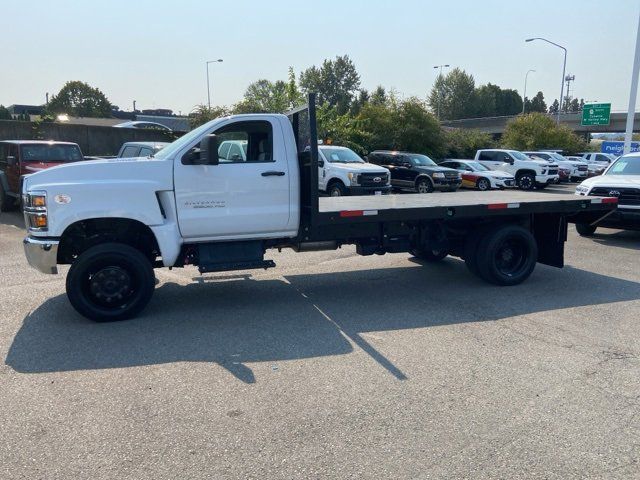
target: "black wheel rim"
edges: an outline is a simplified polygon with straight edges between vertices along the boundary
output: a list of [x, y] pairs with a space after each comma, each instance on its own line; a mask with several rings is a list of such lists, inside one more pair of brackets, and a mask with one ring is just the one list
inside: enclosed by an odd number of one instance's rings
[[139, 295], [139, 280], [134, 270], [124, 262], [110, 262], [109, 264], [97, 263], [88, 269], [84, 277], [82, 287], [85, 298], [98, 308], [111, 311], [118, 311], [126, 309], [136, 300]]
[[528, 176], [524, 176], [520, 178], [520, 187], [524, 189], [528, 189], [532, 187], [533, 183], [530, 177]]
[[487, 190], [489, 186], [488, 183], [489, 182], [485, 179], [481, 179], [479, 182], [478, 186], [480, 190]]
[[430, 193], [430, 185], [427, 180], [423, 180], [418, 183], [418, 187], [417, 189], [419, 193]]
[[496, 270], [502, 275], [510, 277], [515, 276], [522, 272], [527, 263], [528, 253], [527, 249], [519, 238], [507, 238], [496, 249], [494, 260]]

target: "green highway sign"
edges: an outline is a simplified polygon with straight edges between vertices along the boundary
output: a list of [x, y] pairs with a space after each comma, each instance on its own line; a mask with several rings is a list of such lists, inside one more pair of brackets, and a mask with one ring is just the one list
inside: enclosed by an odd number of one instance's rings
[[598, 125], [609, 125], [610, 121], [611, 103], [598, 103], [596, 104], [585, 104], [582, 111], [582, 119], [581, 126]]

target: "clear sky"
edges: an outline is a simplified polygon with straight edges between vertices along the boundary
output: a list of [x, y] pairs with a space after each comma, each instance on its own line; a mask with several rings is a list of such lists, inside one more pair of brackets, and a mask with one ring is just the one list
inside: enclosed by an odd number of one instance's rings
[[562, 62], [562, 50], [542, 42], [524, 43], [526, 37], [543, 36], [568, 48], [567, 72], [576, 76], [571, 92], [581, 99], [612, 103], [612, 110], [627, 109], [636, 32], [640, 6], [637, 0], [502, 0], [391, 1], [329, 0], [306, 1], [272, 0], [195, 1], [133, 0], [0, 0], [2, 72], [0, 76], [0, 105], [44, 103], [46, 92], [55, 93], [69, 80], [82, 80], [101, 89], [112, 103], [130, 111], [134, 99], [138, 108], [168, 108], [185, 113], [207, 100], [205, 60], [224, 58], [224, 63], [211, 65], [212, 103], [231, 105], [239, 100], [248, 84], [260, 78], [285, 79], [289, 65], [298, 72], [327, 58], [349, 54], [361, 75], [362, 87], [371, 89], [380, 84], [397, 90], [400, 95], [425, 98], [438, 72], [432, 66], [447, 63], [473, 74], [478, 85], [490, 82], [522, 92], [527, 69], [537, 70], [529, 75], [528, 97], [542, 90], [548, 103], [559, 96]]

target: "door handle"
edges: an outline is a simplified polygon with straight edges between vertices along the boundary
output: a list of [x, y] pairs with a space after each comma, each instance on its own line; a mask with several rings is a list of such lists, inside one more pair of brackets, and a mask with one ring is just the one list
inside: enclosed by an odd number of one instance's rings
[[260, 174], [264, 177], [269, 176], [284, 176], [285, 174], [285, 172], [281, 171], [265, 171], [267, 172], [263, 172]]

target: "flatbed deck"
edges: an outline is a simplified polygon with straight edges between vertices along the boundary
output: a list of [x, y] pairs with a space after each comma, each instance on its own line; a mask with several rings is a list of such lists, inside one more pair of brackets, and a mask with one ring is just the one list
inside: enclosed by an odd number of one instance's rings
[[538, 213], [561, 213], [568, 214], [589, 211], [607, 211], [615, 209], [616, 199], [601, 197], [582, 197], [573, 195], [538, 192], [508, 191], [493, 191], [489, 192], [463, 192], [416, 194], [400, 194], [342, 197], [327, 197], [319, 198], [318, 220], [320, 224], [327, 223], [333, 224], [354, 221], [396, 221], [426, 219], [444, 219], [499, 215]]

